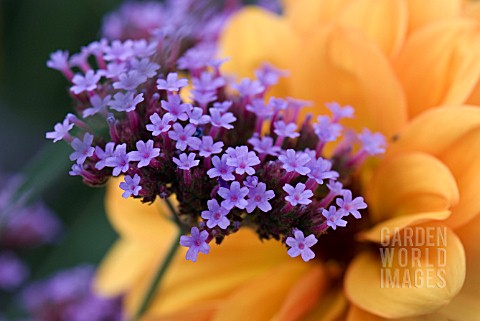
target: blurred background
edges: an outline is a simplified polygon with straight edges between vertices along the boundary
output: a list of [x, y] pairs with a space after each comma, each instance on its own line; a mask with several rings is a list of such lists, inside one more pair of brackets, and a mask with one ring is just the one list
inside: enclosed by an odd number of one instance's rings
[[[22, 172], [31, 187], [31, 200], [39, 199], [56, 214], [62, 225], [60, 235], [53, 244], [23, 251], [19, 254], [30, 268], [30, 279], [44, 278], [57, 270], [71, 267], [80, 263], [98, 263], [116, 237], [106, 219], [103, 207], [104, 188], [93, 189], [82, 184], [80, 178], [69, 176], [69, 147], [62, 142], [55, 144], [45, 139], [45, 132], [51, 131], [55, 123], [63, 120], [65, 114], [72, 111], [71, 101], [67, 91], [67, 81], [59, 72], [46, 68], [50, 53], [58, 49], [68, 50], [72, 53], [78, 52], [80, 47], [97, 39], [104, 14], [118, 7], [121, 0], [0, 0], [0, 171], [3, 183], [6, 177]], [[0, 313], [13, 314], [16, 305], [3, 299], [0, 289]], [[0, 184], [0, 191], [7, 186]]]

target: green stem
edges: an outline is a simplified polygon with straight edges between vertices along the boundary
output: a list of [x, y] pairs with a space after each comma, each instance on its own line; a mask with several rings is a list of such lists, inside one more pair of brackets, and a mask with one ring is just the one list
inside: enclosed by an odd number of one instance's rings
[[172, 244], [164, 260], [160, 266], [150, 285], [147, 292], [144, 297], [141, 305], [134, 316], [133, 320], [139, 320], [143, 315], [149, 307], [155, 295], [155, 293], [161, 281], [172, 261], [175, 256], [176, 252], [179, 247], [179, 242], [181, 234], [180, 230], [175, 239], [174, 239]]

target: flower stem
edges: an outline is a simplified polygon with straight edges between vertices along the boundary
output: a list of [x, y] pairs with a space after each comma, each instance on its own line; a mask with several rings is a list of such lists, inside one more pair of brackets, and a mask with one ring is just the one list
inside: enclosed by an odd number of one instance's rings
[[154, 297], [159, 285], [172, 261], [179, 247], [179, 241], [181, 234], [181, 229], [171, 245], [169, 250], [164, 260], [160, 266], [150, 285], [147, 292], [144, 297], [143, 300], [134, 317], [133, 320], [139, 320], [148, 309]]

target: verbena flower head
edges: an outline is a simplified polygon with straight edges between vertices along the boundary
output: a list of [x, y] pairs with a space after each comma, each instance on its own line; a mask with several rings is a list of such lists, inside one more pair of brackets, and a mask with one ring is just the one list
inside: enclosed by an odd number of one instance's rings
[[[385, 142], [380, 134], [363, 131], [356, 140], [342, 137], [344, 130], [339, 120], [353, 117], [353, 107], [328, 103], [332, 115], [319, 116], [315, 122], [310, 116], [299, 120], [300, 111], [309, 103], [292, 99], [265, 98], [267, 91], [284, 73], [267, 64], [257, 71], [257, 79], [243, 79], [236, 83], [222, 75], [220, 69], [221, 61], [216, 58], [214, 48], [201, 44], [186, 51], [183, 56], [166, 56], [162, 48], [167, 36], [156, 33], [143, 40], [104, 41], [95, 51], [95, 57], [101, 57], [88, 72], [101, 76], [95, 86], [74, 96], [78, 116], [58, 125], [54, 132], [48, 134], [49, 139], [69, 141], [74, 149], [71, 159], [76, 162], [71, 173], [82, 177], [88, 185], [102, 185], [112, 176], [126, 175], [120, 184], [124, 197], [140, 198], [146, 203], [175, 194], [179, 204], [177, 221], [193, 235], [182, 237], [181, 244], [188, 247], [187, 259], [195, 261], [199, 253], [208, 253], [210, 241], [221, 243], [224, 238], [244, 227], [253, 227], [262, 239], [272, 238], [285, 242], [293, 237], [298, 247], [289, 244], [291, 256], [301, 255], [305, 261], [313, 259], [314, 253], [300, 235], [308, 235], [305, 240], [318, 239], [331, 228], [344, 226], [348, 221], [324, 213], [348, 213], [358, 219], [366, 205], [361, 197], [355, 197], [352, 191], [343, 188], [341, 182], [349, 183], [350, 177], [369, 155], [381, 154]], [[340, 144], [331, 155], [327, 156], [323, 151], [326, 144]], [[93, 135], [102, 131], [95, 128], [101, 122], [108, 135]], [[109, 74], [115, 63], [116, 75]], [[174, 67], [168, 62], [178, 62]]]

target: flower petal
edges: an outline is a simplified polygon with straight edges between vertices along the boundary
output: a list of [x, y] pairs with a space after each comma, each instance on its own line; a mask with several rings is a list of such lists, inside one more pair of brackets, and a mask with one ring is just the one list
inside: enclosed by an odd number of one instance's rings
[[121, 197], [122, 191], [118, 186], [119, 180], [114, 180], [108, 186], [106, 198], [105, 202], [106, 212], [111, 223], [117, 232], [123, 237], [140, 241], [151, 242], [158, 245], [173, 239], [177, 230], [174, 224], [167, 219], [170, 214], [164, 202], [159, 199], [153, 204], [143, 204], [140, 200], [131, 198], [125, 199]]
[[402, 216], [408, 216], [414, 219], [414, 214], [433, 213], [437, 212], [442, 215], [447, 210], [457, 203], [459, 198], [459, 192], [454, 177], [446, 165], [436, 158], [426, 153], [412, 152], [393, 156], [384, 160], [380, 165], [367, 189], [367, 197], [372, 220], [375, 223]]
[[347, 308], [348, 302], [345, 297], [342, 290], [338, 288], [329, 288], [327, 294], [328, 295], [323, 296], [316, 305], [305, 318], [302, 319], [302, 321], [342, 321], [345, 319], [344, 315]]
[[480, 199], [478, 193], [477, 185], [480, 180], [480, 109], [469, 107], [457, 107], [453, 108], [441, 108], [424, 113], [412, 121], [408, 127], [399, 137], [398, 141], [390, 146], [390, 153], [410, 151], [421, 151], [431, 154], [441, 160], [450, 170], [456, 180], [460, 195], [460, 202], [452, 210], [452, 214], [446, 223], [452, 227], [458, 227], [467, 222], [480, 213]]
[[394, 65], [404, 89], [407, 98], [410, 118], [417, 115], [424, 110], [444, 104], [461, 104], [465, 102], [479, 80], [480, 72], [480, 61], [478, 57], [480, 53], [480, 42], [479, 23], [473, 20], [462, 18], [444, 21], [426, 27], [411, 35], [400, 52]]
[[[243, 229], [227, 238], [220, 246], [212, 244], [210, 253], [204, 257], [200, 256], [197, 262], [193, 263], [185, 260], [186, 248], [181, 248], [160, 285], [160, 289], [149, 310], [147, 315], [159, 317], [177, 313], [193, 305], [197, 305], [207, 301], [223, 299], [243, 284], [269, 271], [282, 262], [288, 261], [293, 268], [298, 264], [303, 265], [303, 262], [294, 262], [286, 253], [284, 246], [274, 241], [261, 242], [253, 231]], [[135, 311], [153, 275], [145, 274], [142, 279], [138, 281], [135, 288], [126, 296], [126, 303], [129, 311]]]
[[406, 120], [406, 108], [402, 90], [389, 63], [378, 47], [374, 44], [364, 35], [355, 30], [340, 26], [330, 26], [322, 28], [311, 34], [307, 44], [299, 50], [291, 78], [293, 97], [302, 99], [311, 100], [315, 103], [315, 113], [326, 112], [324, 107], [325, 102], [335, 101], [341, 104], [350, 104], [356, 108], [356, 118], [353, 124], [358, 129], [366, 126], [373, 130], [379, 130], [389, 136], [395, 134], [404, 124]]
[[430, 23], [459, 16], [460, 14], [462, 4], [462, 0], [424, 0], [420, 1], [416, 0], [406, 0], [408, 8], [409, 32], [412, 32]]
[[408, 24], [407, 7], [404, 0], [377, 1], [375, 0], [355, 0], [340, 13], [339, 20], [342, 24], [357, 28], [366, 34], [375, 41], [387, 56], [393, 56], [397, 53], [404, 41]]
[[451, 319], [449, 320], [468, 321], [477, 320], [480, 313], [480, 244], [479, 240], [480, 230], [480, 216], [477, 216], [474, 220], [464, 225], [455, 231], [461, 240], [464, 247], [467, 259], [466, 264], [466, 277], [464, 286], [454, 299], [445, 307], [440, 310], [440, 311]]
[[156, 249], [149, 244], [120, 239], [113, 246], [105, 257], [97, 270], [94, 286], [95, 290], [102, 295], [109, 296], [114, 296], [122, 294], [130, 289], [145, 272], [145, 268], [150, 267], [155, 267], [163, 256], [161, 252], [165, 253], [165, 249], [160, 248]]
[[347, 271], [344, 284], [347, 297], [357, 306], [371, 313], [387, 318], [398, 318], [421, 315], [430, 313], [449, 303], [461, 289], [465, 276], [465, 255], [461, 241], [453, 232], [444, 227], [430, 224], [416, 226], [416, 228], [424, 228], [429, 237], [436, 241], [434, 246], [424, 246], [429, 244], [416, 233], [407, 237], [405, 230], [400, 231], [398, 239], [403, 244], [393, 243], [389, 249], [392, 256], [369, 253], [360, 254], [350, 265]]
[[[351, 305], [349, 309], [346, 321], [384, 321], [393, 320], [389, 318], [384, 318], [370, 313], [366, 311], [361, 309], [354, 305]], [[438, 313], [434, 312], [434, 313], [426, 315], [417, 316], [398, 319], [394, 319], [394, 321], [450, 321], [445, 317]]]
[[[298, 264], [292, 265], [290, 261], [276, 267], [257, 278], [236, 289], [228, 298], [217, 313], [213, 321], [220, 321], [227, 320], [231, 321], [242, 320], [261, 321], [271, 319], [278, 310], [290, 290], [312, 266], [307, 264]], [[258, 304], [261, 303], [261, 308]]]
[[206, 301], [199, 305], [193, 305], [171, 314], [159, 316], [146, 316], [140, 319], [140, 321], [189, 321], [193, 320], [198, 321], [207, 321], [211, 320], [215, 313], [221, 305], [222, 301]]
[[[296, 46], [296, 36], [284, 19], [270, 12], [257, 7], [246, 7], [233, 16], [225, 28], [220, 40], [220, 51], [223, 56], [229, 59], [222, 67], [223, 72], [234, 74], [237, 77], [253, 77], [255, 69], [265, 62], [269, 62], [278, 68], [282, 68], [287, 69], [289, 63], [293, 58], [293, 51]], [[283, 40], [288, 38], [288, 42]]]

